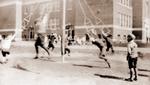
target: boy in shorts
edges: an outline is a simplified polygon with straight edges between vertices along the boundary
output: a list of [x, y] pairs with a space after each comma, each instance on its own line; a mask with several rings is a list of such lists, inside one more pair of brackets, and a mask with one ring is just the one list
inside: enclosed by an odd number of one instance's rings
[[[137, 64], [138, 56], [137, 49], [137, 45], [134, 41], [135, 37], [133, 34], [129, 34], [127, 37], [128, 44], [127, 47], [128, 54], [127, 55], [127, 59], [130, 72], [130, 78], [128, 78], [129, 81], [133, 81], [133, 80], [137, 81], [137, 74], [138, 76], [137, 71]], [[134, 79], [132, 79], [133, 75], [133, 71], [134, 73]]]
[[35, 46], [36, 53], [36, 57], [35, 55], [34, 59], [38, 59], [39, 58], [38, 53], [39, 55], [39, 47], [43, 48], [48, 54], [49, 56], [50, 54], [48, 50], [48, 48], [47, 50], [44, 46], [43, 40], [44, 42], [43, 38], [44, 38], [42, 34], [38, 33], [37, 36], [34, 46]]
[[0, 63], [2, 64], [7, 63], [8, 59], [5, 57], [10, 54], [10, 49], [12, 41], [15, 37], [16, 33], [12, 36], [12, 35], [5, 36], [7, 35], [2, 35], [1, 46], [1, 52], [3, 57], [2, 58], [1, 62]]

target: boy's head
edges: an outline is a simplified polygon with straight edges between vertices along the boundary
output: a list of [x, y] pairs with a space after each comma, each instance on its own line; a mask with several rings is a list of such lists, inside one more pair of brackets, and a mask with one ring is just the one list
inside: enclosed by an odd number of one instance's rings
[[2, 38], [5, 39], [6, 37], [6, 35], [2, 35]]
[[39, 32], [37, 35], [38, 37], [42, 35], [40, 34]]
[[100, 38], [101, 40], [102, 36], [101, 34], [100, 34], [98, 34], [98, 38]]
[[109, 33], [107, 37], [112, 38], [112, 35], [110, 34]]
[[130, 41], [135, 39], [135, 36], [133, 34], [129, 34], [127, 37], [127, 41], [130, 42]]

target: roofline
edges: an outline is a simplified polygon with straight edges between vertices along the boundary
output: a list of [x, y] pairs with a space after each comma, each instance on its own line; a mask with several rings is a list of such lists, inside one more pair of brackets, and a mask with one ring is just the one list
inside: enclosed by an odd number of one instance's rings
[[8, 2], [0, 3], [0, 7], [10, 6], [11, 5], [15, 5], [16, 3], [16, 1], [12, 1]]
[[[21, 0], [22, 4], [23, 5], [27, 5], [39, 3], [50, 2], [52, 0], [42, 0], [32, 1], [33, 0], [26, 2], [22, 2]], [[0, 3], [0, 7], [11, 6], [9, 5], [14, 5], [18, 2], [16, 1], [14, 1], [12, 0], [12, 1]]]
[[32, 1], [32, 0], [28, 2], [23, 2], [23, 5], [28, 5], [33, 4], [46, 2], [50, 2], [52, 0], [44, 0]]

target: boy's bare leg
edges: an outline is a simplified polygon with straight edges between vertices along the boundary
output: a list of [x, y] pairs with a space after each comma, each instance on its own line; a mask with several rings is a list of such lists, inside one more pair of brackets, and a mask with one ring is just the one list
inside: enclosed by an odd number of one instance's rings
[[100, 54], [99, 58], [104, 60], [107, 64], [110, 69], [111, 67], [111, 66], [107, 59], [106, 60], [105, 55], [103, 55], [101, 56]]

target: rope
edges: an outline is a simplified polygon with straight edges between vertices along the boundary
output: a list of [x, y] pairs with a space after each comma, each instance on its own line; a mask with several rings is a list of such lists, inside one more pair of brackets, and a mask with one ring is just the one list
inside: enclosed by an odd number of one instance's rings
[[84, 2], [87, 6], [87, 7], [91, 13], [94, 18], [100, 20], [103, 25], [104, 25], [104, 22], [96, 16], [95, 15], [88, 4], [86, 0], [83, 0]]
[[[106, 25], [104, 23], [99, 17], [95, 16], [95, 15], [88, 4], [86, 0], [83, 0], [84, 2], [87, 6], [87, 7], [91, 13], [94, 18], [100, 20], [100, 22], [103, 24], [101, 25]], [[102, 35], [104, 28], [102, 28], [101, 31], [101, 35]]]
[[[41, 5], [39, 4], [36, 5], [31, 7], [30, 9], [35, 8], [31, 11], [29, 12], [32, 12], [28, 14], [30, 15], [28, 15], [23, 19], [24, 21], [23, 20], [23, 24], [22, 28], [25, 29], [26, 29], [26, 27], [29, 23], [32, 17], [32, 16], [37, 8]], [[27, 23], [26, 24], [26, 22], [27, 22]]]
[[[93, 26], [93, 24], [89, 18], [87, 16], [82, 5], [80, 0], [79, 0], [79, 4], [81, 8], [81, 12], [82, 11], [85, 18], [85, 21], [83, 22], [86, 22], [87, 19]], [[90, 33], [89, 29], [86, 29], [88, 33], [89, 31]], [[85, 23], [83, 24], [85, 25]]]

